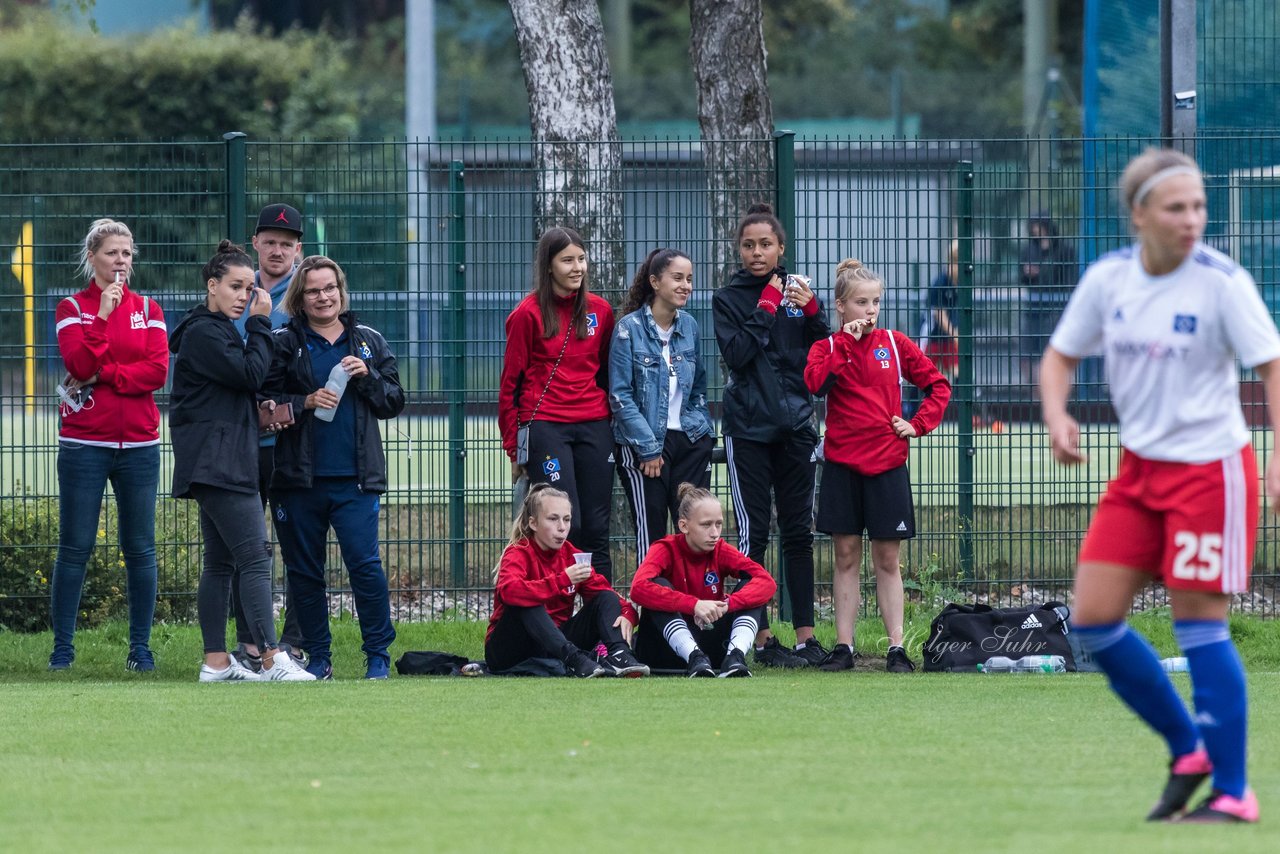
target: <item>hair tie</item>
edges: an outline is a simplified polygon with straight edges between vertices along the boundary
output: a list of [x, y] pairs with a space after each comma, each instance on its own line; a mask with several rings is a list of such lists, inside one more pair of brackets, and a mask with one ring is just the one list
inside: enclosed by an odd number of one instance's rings
[[1201, 177], [1200, 171], [1195, 167], [1184, 165], [1175, 165], [1156, 172], [1143, 182], [1135, 193], [1131, 206], [1136, 206], [1142, 203], [1146, 196], [1160, 183], [1169, 178], [1179, 175], [1188, 175]]

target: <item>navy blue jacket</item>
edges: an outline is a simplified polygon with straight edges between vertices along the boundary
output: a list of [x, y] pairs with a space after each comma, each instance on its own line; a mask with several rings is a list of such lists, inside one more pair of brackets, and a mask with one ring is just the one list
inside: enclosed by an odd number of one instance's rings
[[[306, 318], [299, 316], [273, 332], [274, 358], [260, 397], [292, 404], [295, 424], [277, 434], [271, 490], [311, 488], [313, 479], [313, 444], [314, 410], [303, 409], [306, 397], [324, 385], [313, 376], [306, 338]], [[369, 368], [369, 374], [349, 381], [345, 394], [354, 395], [356, 422], [355, 437], [358, 486], [364, 492], [383, 493], [387, 488], [386, 462], [377, 420], [393, 418], [404, 409], [405, 397], [399, 379], [396, 361], [384, 337], [376, 329], [358, 323], [350, 311], [341, 315], [351, 354], [361, 358]]]

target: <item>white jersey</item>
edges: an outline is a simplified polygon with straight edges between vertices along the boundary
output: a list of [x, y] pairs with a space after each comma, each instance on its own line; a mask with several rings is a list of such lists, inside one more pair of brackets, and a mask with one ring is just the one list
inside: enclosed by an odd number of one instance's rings
[[1251, 276], [1224, 254], [1198, 243], [1175, 271], [1155, 278], [1143, 270], [1136, 246], [1109, 253], [1090, 265], [1073, 294], [1051, 338], [1049, 345], [1070, 358], [1104, 354], [1111, 398], [1119, 417], [1121, 445], [1143, 458], [1200, 464], [1221, 459], [1238, 451], [1251, 438], [1239, 402], [1237, 358], [1249, 368], [1280, 358], [1280, 336]]

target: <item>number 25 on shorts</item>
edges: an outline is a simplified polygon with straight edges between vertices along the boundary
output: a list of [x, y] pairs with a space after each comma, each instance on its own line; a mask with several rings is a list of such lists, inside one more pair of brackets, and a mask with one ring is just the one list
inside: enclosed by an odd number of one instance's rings
[[1218, 579], [1222, 571], [1221, 551], [1222, 547], [1222, 535], [1209, 533], [1198, 535], [1190, 531], [1177, 531], [1174, 536], [1174, 543], [1178, 550], [1172, 565], [1172, 576], [1177, 579], [1210, 582]]

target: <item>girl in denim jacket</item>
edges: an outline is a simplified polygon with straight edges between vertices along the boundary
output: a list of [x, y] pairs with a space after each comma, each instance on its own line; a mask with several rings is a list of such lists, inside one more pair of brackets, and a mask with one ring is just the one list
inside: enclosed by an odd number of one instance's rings
[[634, 516], [637, 535], [637, 559], [643, 559], [651, 544], [666, 535], [668, 515], [674, 521], [679, 513], [678, 485], [685, 482], [709, 488], [711, 454], [715, 442], [706, 401], [706, 380], [701, 358], [698, 324], [691, 314], [683, 310], [693, 289], [693, 272], [691, 259], [679, 250], [666, 248], [652, 251], [635, 276], [613, 335], [610, 363], [610, 400], [620, 477]]

